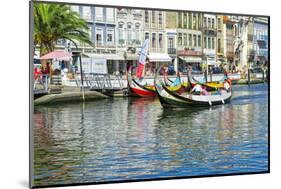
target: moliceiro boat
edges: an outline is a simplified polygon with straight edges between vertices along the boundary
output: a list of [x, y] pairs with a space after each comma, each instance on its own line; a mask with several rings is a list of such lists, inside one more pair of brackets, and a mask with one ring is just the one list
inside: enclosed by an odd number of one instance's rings
[[[130, 67], [127, 73], [127, 75], [128, 87], [130, 92], [130, 96], [147, 97], [155, 97], [156, 95], [155, 86], [153, 85], [142, 84], [141, 80], [139, 79], [133, 78], [131, 71], [133, 69]], [[177, 81], [177, 79], [180, 80], [180, 78], [176, 78], [175, 81], [169, 81], [171, 82], [168, 86], [166, 82], [165, 86], [170, 90], [173, 91], [179, 91], [184, 89], [187, 88], [188, 84], [186, 83], [182, 83]]]
[[218, 88], [217, 90], [207, 91], [204, 95], [202, 94], [195, 94], [189, 90], [188, 92], [188, 90], [182, 93], [178, 93], [170, 90], [163, 84], [164, 82], [159, 78], [158, 77], [158, 71], [155, 75], [154, 81], [156, 92], [157, 95], [162, 106], [166, 108], [167, 107], [173, 108], [176, 107], [182, 108], [199, 107], [208, 107], [216, 105], [225, 104], [230, 102], [232, 95], [232, 91], [230, 82], [226, 79], [223, 84], [224, 84], [224, 88]]

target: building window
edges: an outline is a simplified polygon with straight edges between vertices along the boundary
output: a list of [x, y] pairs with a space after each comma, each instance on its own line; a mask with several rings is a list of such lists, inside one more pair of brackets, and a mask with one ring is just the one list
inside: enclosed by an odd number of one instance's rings
[[184, 47], [185, 46], [187, 46], [187, 34], [186, 33], [182, 34], [184, 35], [183, 40]]
[[204, 48], [207, 48], [207, 41], [205, 36], [204, 39]]
[[96, 29], [96, 41], [97, 45], [103, 45], [103, 39], [102, 41], [103, 37], [103, 29], [98, 29], [100, 28]]
[[152, 48], [156, 48], [156, 33], [152, 33]]
[[211, 39], [212, 38], [208, 37], [208, 49], [211, 49]]
[[201, 35], [198, 35], [198, 47], [201, 47]]
[[96, 20], [100, 21], [103, 20], [103, 8], [101, 7], [96, 7], [95, 10]]
[[181, 28], [182, 28], [182, 12], [178, 12], [178, 27]]
[[221, 29], [221, 17], [220, 19], [219, 17], [217, 22], [219, 23], [217, 23], [218, 29]]
[[114, 41], [114, 33], [112, 29], [108, 30], [107, 31], [107, 44], [109, 45], [113, 45]]
[[159, 48], [163, 48], [163, 34], [159, 34]]
[[208, 23], [207, 27], [210, 28], [211, 26], [211, 18], [208, 18]]
[[196, 30], [197, 28], [196, 23], [197, 25], [197, 19], [195, 18], [197, 18], [196, 14], [193, 14], [193, 29]]
[[136, 40], [140, 40], [140, 25], [138, 22], [135, 26], [136, 30], [135, 34], [135, 38]]
[[132, 39], [132, 25], [133, 24], [129, 23], [127, 25], [127, 37], [128, 43], [131, 43]]
[[214, 38], [212, 38], [212, 49], [215, 49], [215, 45]]
[[179, 33], [178, 38], [178, 45], [181, 46], [182, 46], [182, 33]]
[[214, 30], [215, 26], [215, 19], [212, 19], [212, 27]]
[[119, 23], [118, 25], [119, 37], [119, 42], [120, 44], [121, 40], [123, 40], [123, 23]]
[[149, 33], [147, 31], [145, 34], [145, 39], [149, 39]]
[[189, 13], [189, 19], [188, 17], [189, 21], [188, 26], [189, 24], [189, 29], [192, 29], [192, 13]]
[[204, 16], [203, 27], [207, 27], [207, 18], [205, 17]]
[[189, 34], [189, 45], [191, 48], [192, 44], [192, 34]]
[[162, 12], [160, 10], [159, 15], [159, 25], [162, 25], [163, 21]]
[[145, 23], [149, 23], [149, 13], [146, 9], [145, 14]]
[[197, 35], [193, 35], [193, 46], [196, 47], [197, 47]]
[[183, 20], [184, 24], [184, 28], [187, 28], [187, 13], [185, 11], [184, 15], [184, 19]]
[[168, 38], [168, 48], [173, 48], [174, 46], [174, 39], [172, 38]]
[[83, 18], [88, 20], [91, 19], [91, 7], [85, 6], [84, 5], [82, 10], [83, 12], [82, 16]]
[[218, 49], [217, 49], [220, 54], [221, 50], [221, 39], [219, 37], [218, 42], [218, 46], [217, 44]]
[[202, 22], [201, 17], [202, 19], [201, 14], [198, 14], [198, 28], [199, 30], [202, 26]]
[[107, 17], [106, 20], [110, 22], [114, 22], [114, 9], [112, 8], [106, 8], [107, 13], [106, 11], [107, 16], [106, 14]]
[[152, 11], [152, 22], [154, 25], [156, 20], [155, 11]]

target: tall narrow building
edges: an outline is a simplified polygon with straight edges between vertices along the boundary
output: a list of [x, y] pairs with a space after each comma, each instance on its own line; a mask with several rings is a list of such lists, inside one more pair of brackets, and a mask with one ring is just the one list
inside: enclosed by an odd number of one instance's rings
[[191, 65], [194, 71], [195, 70], [201, 70], [202, 65], [202, 29], [201, 31], [202, 25], [202, 20], [203, 16], [201, 13], [183, 12], [178, 12], [177, 15], [177, 46], [178, 66], [178, 70], [181, 72], [187, 72], [187, 64]]
[[203, 34], [204, 60], [203, 60], [207, 65], [211, 67], [217, 65], [216, 49], [217, 33], [217, 26], [216, 28], [217, 23], [216, 19], [216, 15], [210, 14], [204, 14], [203, 21]]
[[117, 14], [116, 21], [117, 29], [116, 27], [117, 38], [116, 36], [117, 42], [117, 52], [119, 55], [124, 57], [124, 59], [119, 61], [118, 61], [116, 69], [120, 71], [121, 73], [125, 73], [127, 69], [130, 65], [132, 65], [136, 66], [138, 57], [138, 52], [143, 42], [143, 10], [123, 8], [117, 8], [116, 12]]
[[149, 42], [149, 52], [148, 56], [149, 60], [149, 64], [146, 65], [146, 70], [149, 74], [153, 75], [151, 74], [156, 71], [157, 67], [162, 63], [167, 63], [171, 62], [171, 57], [167, 54], [167, 50], [165, 41], [166, 37], [166, 30], [165, 32], [166, 24], [166, 11], [146, 10], [144, 10], [144, 28], [143, 41], [148, 38]]
[[167, 11], [166, 14], [166, 40], [167, 52], [168, 54], [172, 59], [171, 63], [169, 65], [170, 71], [169, 69], [170, 74], [176, 74], [176, 72], [178, 71], [178, 67], [177, 48], [177, 17], [178, 13], [177, 12], [173, 12]]

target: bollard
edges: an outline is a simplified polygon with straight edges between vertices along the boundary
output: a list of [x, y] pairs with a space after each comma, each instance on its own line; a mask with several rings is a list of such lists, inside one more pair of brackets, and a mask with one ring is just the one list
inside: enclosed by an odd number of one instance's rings
[[265, 71], [266, 70], [262, 69], [262, 79], [264, 83], [265, 81]]
[[250, 69], [248, 69], [248, 75], [247, 82], [249, 86], [250, 84]]

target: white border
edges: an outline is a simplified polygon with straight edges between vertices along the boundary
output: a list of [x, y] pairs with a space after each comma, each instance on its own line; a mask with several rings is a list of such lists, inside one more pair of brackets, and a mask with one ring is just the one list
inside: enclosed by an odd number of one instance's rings
[[[1, 188], [28, 188], [28, 163], [29, 159], [28, 152], [28, 122], [29, 118], [28, 107], [29, 107], [28, 54], [29, 31], [28, 22], [29, 13], [27, 0], [18, 0], [16, 1], [3, 1], [0, 8], [1, 24], [0, 36], [1, 38], [1, 75], [1, 135], [0, 139], [1, 149], [1, 159], [0, 184]], [[115, 5], [121, 5], [139, 7], [148, 7], [172, 9], [180, 9], [204, 11], [224, 12], [228, 12], [252, 14], [263, 14], [271, 16], [271, 77], [271, 126], [271, 174], [259, 175], [237, 176], [177, 180], [145, 182], [129, 183], [119, 184], [93, 185], [77, 187], [66, 187], [69, 188], [86, 188], [105, 189], [116, 188], [129, 189], [133, 188], [137, 189], [150, 188], [210, 188], [222, 189], [253, 188], [278, 188], [280, 177], [280, 142], [281, 127], [280, 123], [278, 124], [280, 113], [280, 91], [279, 73], [281, 63], [280, 58], [280, 17], [280, 6], [276, 0], [257, 0], [253, 1], [237, 0], [175, 0], [167, 2], [162, 0], [144, 0], [140, 1], [124, 0], [120, 1], [112, 0], [64, 0], [68, 2]]]

